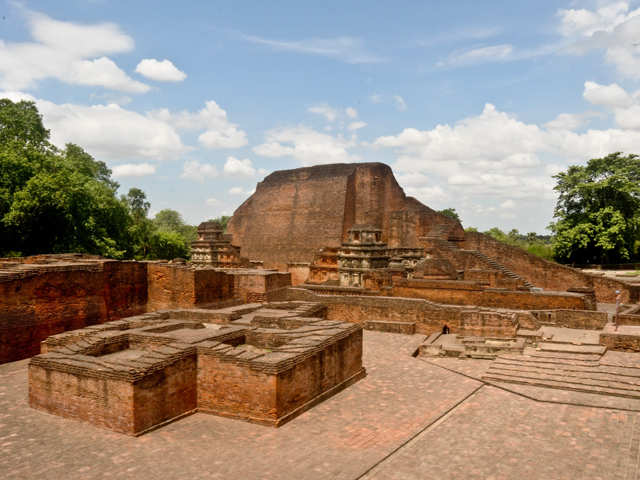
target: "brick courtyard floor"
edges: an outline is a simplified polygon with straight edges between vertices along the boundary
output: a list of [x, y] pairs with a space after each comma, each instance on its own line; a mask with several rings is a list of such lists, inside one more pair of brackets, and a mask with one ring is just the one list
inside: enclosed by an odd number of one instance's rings
[[640, 414], [609, 409], [589, 408], [536, 402], [409, 356], [424, 337], [365, 332], [365, 364], [369, 376], [278, 429], [202, 414], [192, 415], [136, 439], [32, 410], [27, 405], [26, 361], [0, 365], [0, 478], [74, 479], [115, 478], [145, 478], [330, 479], [382, 478], [487, 479], [626, 479], [637, 478], [640, 437]]

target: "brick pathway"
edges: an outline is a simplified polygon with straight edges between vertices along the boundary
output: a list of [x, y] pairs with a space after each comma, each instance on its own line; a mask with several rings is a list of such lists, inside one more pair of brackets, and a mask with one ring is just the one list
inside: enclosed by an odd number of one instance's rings
[[[203, 414], [195, 414], [136, 439], [29, 409], [26, 403], [26, 361], [0, 365], [0, 479], [94, 479], [103, 478], [132, 479], [186, 478], [291, 479], [589, 479], [626, 480], [638, 478], [640, 451], [640, 413], [536, 402], [409, 356], [424, 337], [365, 332], [365, 361], [368, 377], [281, 427], [275, 429]], [[489, 362], [452, 361], [448, 364], [467, 375], [480, 376]]]
[[72, 420], [66, 420], [30, 409], [27, 404], [26, 360], [0, 366], [0, 478], [76, 479], [123, 478], [228, 478], [251, 479], [265, 478], [348, 479], [357, 477], [482, 384], [417, 360], [409, 355], [424, 337], [365, 332], [365, 365], [369, 373], [366, 378], [278, 429], [202, 414], [195, 414], [138, 438], [127, 437]]
[[415, 479], [541, 479], [566, 480], [581, 479], [624, 480], [638, 478], [638, 445], [640, 441], [640, 420], [637, 413], [534, 402], [487, 385], [438, 422], [364, 477], [369, 480], [396, 479], [410, 480]]

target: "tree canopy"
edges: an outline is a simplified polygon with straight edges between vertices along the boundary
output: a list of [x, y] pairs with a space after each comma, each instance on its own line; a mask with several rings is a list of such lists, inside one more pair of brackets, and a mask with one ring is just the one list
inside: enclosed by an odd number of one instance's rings
[[125, 195], [117, 197], [119, 185], [111, 177], [111, 172], [105, 163], [96, 160], [79, 146], [69, 143], [62, 151], [49, 143], [49, 134], [34, 103], [25, 101], [15, 103], [7, 99], [0, 99], [0, 255], [28, 255], [42, 253], [76, 252], [97, 254], [114, 258], [161, 258], [188, 257], [190, 241], [195, 234], [195, 228], [185, 224], [178, 213], [168, 210], [178, 220], [172, 224], [152, 221], [147, 218], [150, 205], [143, 190], [133, 188]]
[[554, 233], [554, 255], [558, 261], [577, 264], [600, 263], [622, 263], [638, 258], [638, 244], [640, 240], [640, 159], [636, 154], [627, 155], [617, 152], [602, 158], [590, 159], [586, 166], [570, 166], [568, 170], [553, 176], [557, 181], [555, 189], [559, 194], [554, 216], [557, 220], [549, 226]]

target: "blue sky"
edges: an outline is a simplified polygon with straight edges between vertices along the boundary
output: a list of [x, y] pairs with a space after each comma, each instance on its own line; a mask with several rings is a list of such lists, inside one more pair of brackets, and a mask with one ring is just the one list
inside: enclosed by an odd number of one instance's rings
[[36, 101], [55, 144], [76, 143], [110, 166], [124, 193], [132, 186], [143, 188], [152, 204], [152, 212], [173, 207], [190, 223], [233, 212], [267, 173], [280, 169], [334, 162], [381, 161], [391, 165], [405, 191], [435, 209], [455, 207], [466, 226], [542, 232], [551, 220], [555, 201], [552, 175], [570, 165], [615, 151], [640, 154], [640, 3], [620, 1], [490, 2], [283, 2], [39, 1], [19, 2], [0, 0], [0, 96]]

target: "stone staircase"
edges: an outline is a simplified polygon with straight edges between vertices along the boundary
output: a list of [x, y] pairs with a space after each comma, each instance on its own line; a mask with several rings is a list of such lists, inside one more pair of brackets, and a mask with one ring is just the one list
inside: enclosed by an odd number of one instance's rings
[[456, 251], [472, 255], [483, 263], [491, 267], [491, 269], [499, 271], [506, 276], [523, 284], [526, 288], [530, 289], [536, 287], [534, 285], [522, 277], [507, 268], [492, 258], [476, 250], [461, 249], [453, 242], [446, 240], [439, 239], [438, 246], [455, 253]]
[[535, 287], [529, 282], [525, 279], [508, 269], [503, 265], [498, 262], [492, 258], [478, 251], [474, 250], [463, 250], [468, 252], [485, 263], [489, 265], [494, 269], [499, 271], [506, 276], [522, 283], [526, 287], [530, 289]]
[[492, 363], [482, 378], [486, 382], [498, 385], [505, 384], [516, 384], [530, 386], [636, 399], [640, 399], [640, 368], [601, 364], [601, 358], [607, 348], [603, 346], [591, 344], [587, 345], [580, 345], [551, 342], [541, 342], [537, 348], [526, 348], [523, 355], [506, 353], [499, 355]]

